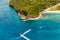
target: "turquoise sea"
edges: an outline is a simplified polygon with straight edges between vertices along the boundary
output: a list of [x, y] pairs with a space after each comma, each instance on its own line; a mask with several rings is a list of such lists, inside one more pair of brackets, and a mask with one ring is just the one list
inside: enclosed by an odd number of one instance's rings
[[[19, 35], [23, 33], [27, 30], [30, 29], [32, 30], [24, 36], [28, 37], [30, 40], [60, 40], [60, 19], [59, 21], [60, 15], [50, 15], [46, 17], [51, 19], [40, 20], [30, 21], [25, 21], [27, 22], [22, 21], [22, 20], [17, 14], [13, 8], [9, 7], [9, 0], [0, 0], [0, 40], [27, 40], [25, 39]], [[56, 18], [57, 20], [55, 20]], [[57, 18], [58, 18], [59, 19], [57, 19]]]

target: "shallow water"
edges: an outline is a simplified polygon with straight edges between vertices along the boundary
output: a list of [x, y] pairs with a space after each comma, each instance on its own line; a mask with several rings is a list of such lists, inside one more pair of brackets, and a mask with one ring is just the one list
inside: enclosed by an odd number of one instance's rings
[[[9, 0], [0, 0], [0, 40], [26, 40], [19, 35], [23, 33], [27, 30], [30, 29], [32, 30], [27, 34], [24, 36], [27, 36], [29, 39], [34, 40], [60, 40], [60, 20], [54, 20], [48, 19], [42, 20], [28, 21], [25, 22], [23, 21], [22, 20], [17, 14], [14, 9], [9, 7], [8, 2], [9, 4]], [[58, 16], [55, 15], [54, 16], [50, 16], [46, 18], [53, 18], [51, 19], [55, 18], [53, 19], [58, 18], [60, 17], [60, 15], [56, 15]]]

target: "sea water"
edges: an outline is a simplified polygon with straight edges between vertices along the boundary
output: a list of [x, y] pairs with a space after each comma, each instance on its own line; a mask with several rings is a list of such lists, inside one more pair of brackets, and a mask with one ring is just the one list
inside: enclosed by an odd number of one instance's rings
[[46, 20], [43, 19], [31, 21], [22, 21], [22, 20], [17, 14], [13, 8], [9, 7], [8, 2], [9, 4], [9, 0], [0, 0], [0, 40], [27, 40], [25, 39], [19, 35], [22, 34], [26, 31], [30, 29], [31, 29], [31, 31], [25, 35], [25, 36], [31, 40], [60, 40], [60, 20], [59, 19], [57, 20], [51, 20], [54, 18], [55, 19], [56, 17], [56, 19], [60, 17], [60, 15], [52, 15], [45, 17], [47, 18], [51, 18], [49, 19], [44, 19]]

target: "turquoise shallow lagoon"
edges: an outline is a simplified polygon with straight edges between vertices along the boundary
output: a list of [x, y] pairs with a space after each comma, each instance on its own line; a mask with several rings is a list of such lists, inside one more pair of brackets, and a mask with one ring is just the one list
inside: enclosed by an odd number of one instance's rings
[[[49, 17], [48, 18], [50, 18], [50, 19], [46, 19], [46, 20], [35, 20], [35, 21], [26, 21], [26, 22], [22, 21], [22, 19], [17, 14], [14, 9], [9, 7], [8, 3], [9, 3], [9, 0], [0, 0], [0, 40], [26, 40], [20, 36], [20, 34], [24, 33], [26, 30], [31, 29], [31, 31], [29, 33], [24, 36], [28, 37], [29, 39], [31, 39], [31, 40], [60, 40], [60, 20], [59, 19], [58, 20], [54, 20], [56, 18], [57, 19], [57, 18], [60, 18], [60, 15], [53, 15], [53, 16], [52, 15], [49, 15]], [[51, 17], [53, 20], [51, 20]], [[53, 19], [54, 18], [54, 19]]]

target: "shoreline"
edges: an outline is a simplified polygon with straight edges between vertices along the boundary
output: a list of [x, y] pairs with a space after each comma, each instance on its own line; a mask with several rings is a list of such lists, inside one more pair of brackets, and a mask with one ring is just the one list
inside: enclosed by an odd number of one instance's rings
[[[52, 14], [53, 13], [54, 14], [60, 14], [60, 11], [47, 11], [39, 15], [38, 17], [34, 18], [30, 18], [27, 20], [24, 18], [26, 17], [22, 17], [23, 21], [24, 21], [33, 20], [44, 19], [43, 15], [42, 14], [49, 14], [47, 13]], [[57, 12], [58, 12], [59, 13], [57, 13]]]

